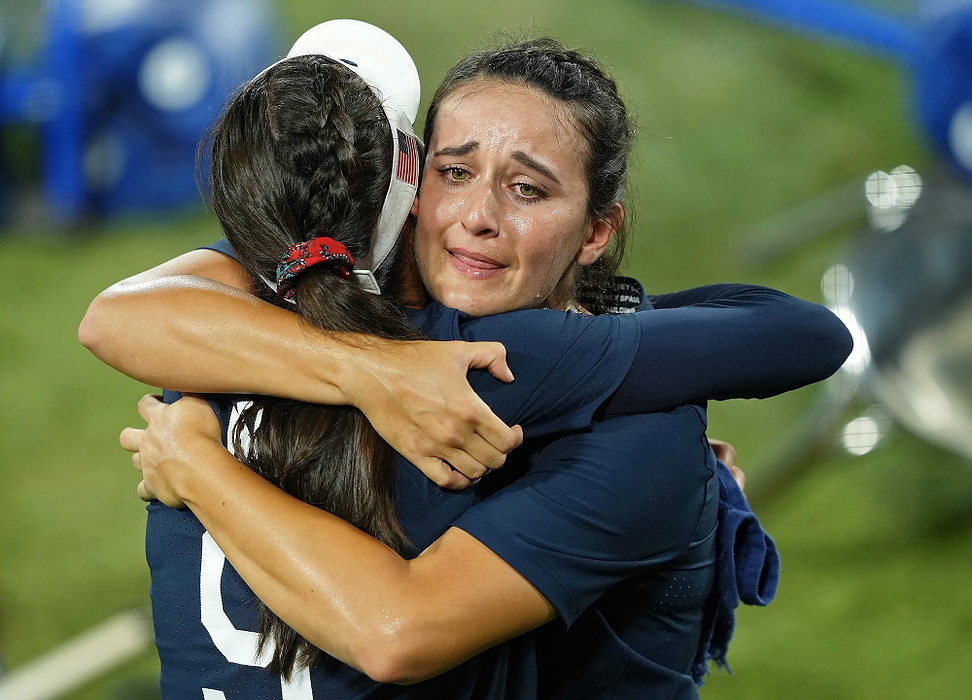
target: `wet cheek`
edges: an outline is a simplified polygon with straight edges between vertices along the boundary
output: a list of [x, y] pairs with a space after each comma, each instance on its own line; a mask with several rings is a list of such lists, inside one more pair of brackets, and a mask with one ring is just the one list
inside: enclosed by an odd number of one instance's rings
[[439, 224], [443, 224], [448, 225], [458, 218], [463, 206], [463, 196], [459, 191], [447, 189], [440, 184], [434, 190], [432, 206], [433, 215]]
[[553, 291], [560, 279], [564, 265], [564, 255], [562, 245], [557, 241], [549, 241], [544, 245], [538, 245], [532, 248], [529, 253], [525, 252], [521, 260], [524, 264], [523, 270], [525, 274], [521, 275], [522, 293], [525, 297], [520, 303], [532, 306], [540, 305]]
[[414, 255], [416, 264], [421, 278], [426, 288], [432, 291], [432, 279], [431, 269], [434, 259], [432, 253], [431, 238], [427, 231], [418, 228], [414, 236]]
[[418, 219], [416, 235], [416, 252], [417, 256], [429, 255], [438, 247], [444, 247], [445, 231], [451, 226], [455, 219], [453, 211], [454, 206], [447, 205], [440, 200], [429, 201], [428, 207], [423, 200]]
[[563, 232], [562, 227], [557, 224], [557, 219], [544, 222], [534, 222], [533, 226], [525, 228], [525, 235], [522, 240], [524, 249], [529, 250], [529, 255], [533, 272], [538, 280], [558, 280], [568, 265], [571, 258], [572, 244], [569, 236]]

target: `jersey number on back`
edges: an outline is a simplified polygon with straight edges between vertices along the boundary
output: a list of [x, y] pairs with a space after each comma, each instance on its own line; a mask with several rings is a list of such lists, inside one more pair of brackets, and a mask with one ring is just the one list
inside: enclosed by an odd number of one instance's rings
[[[202, 557], [200, 577], [201, 620], [219, 650], [229, 663], [265, 668], [272, 657], [273, 651], [272, 645], [265, 645], [262, 654], [257, 654], [259, 633], [237, 629], [227, 615], [223, 605], [221, 586], [222, 573], [226, 557], [208, 532], [202, 536]], [[281, 679], [282, 700], [313, 700], [309, 669], [302, 669], [294, 673], [289, 683]], [[221, 690], [203, 689], [203, 700], [228, 700]]]

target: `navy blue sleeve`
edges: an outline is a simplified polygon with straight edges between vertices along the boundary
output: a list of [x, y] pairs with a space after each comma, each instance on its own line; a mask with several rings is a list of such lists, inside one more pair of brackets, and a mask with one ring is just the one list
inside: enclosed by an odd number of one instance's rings
[[227, 239], [223, 238], [215, 242], [202, 247], [199, 249], [205, 249], [212, 250], [219, 252], [236, 261], [237, 257], [234, 250], [232, 248]]
[[606, 415], [671, 409], [681, 404], [735, 398], [765, 398], [820, 381], [836, 372], [850, 353], [853, 342], [844, 324], [827, 308], [768, 288], [744, 285], [714, 285], [650, 298], [655, 309], [634, 313], [641, 321], [640, 345], [635, 361], [636, 371], [631, 372], [604, 408]]
[[503, 384], [483, 370], [473, 370], [469, 376], [471, 386], [499, 417], [509, 424], [521, 424], [526, 437], [590, 428], [596, 412], [616, 390], [629, 371], [639, 344], [639, 325], [633, 314], [599, 317], [549, 310], [524, 310], [490, 317], [472, 318], [461, 316], [457, 337], [469, 341], [489, 340], [502, 342], [506, 348], [508, 363], [515, 377], [513, 384]]
[[[633, 314], [593, 317], [550, 310], [524, 310], [477, 319], [462, 316], [457, 332], [439, 339], [494, 340], [506, 345], [509, 363], [517, 379], [512, 389], [492, 379], [488, 372], [472, 372], [469, 381], [499, 417], [509, 424], [521, 423], [527, 436], [586, 428], [602, 405], [604, 416], [669, 410], [684, 404], [735, 398], [765, 398], [821, 381], [838, 370], [852, 349], [852, 338], [843, 323], [827, 308], [765, 287], [723, 283], [648, 298], [654, 308]], [[236, 258], [227, 240], [223, 239], [205, 247]], [[558, 382], [543, 382], [557, 375]]]

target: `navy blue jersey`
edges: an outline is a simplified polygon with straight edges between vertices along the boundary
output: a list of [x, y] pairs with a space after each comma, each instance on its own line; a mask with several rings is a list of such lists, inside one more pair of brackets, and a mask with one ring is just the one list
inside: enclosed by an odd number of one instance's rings
[[[530, 580], [551, 602], [562, 619], [492, 649], [429, 681], [406, 687], [380, 685], [333, 659], [287, 683], [263, 670], [267, 657], [256, 659], [256, 600], [191, 513], [150, 504], [147, 545], [164, 698], [438, 698], [633, 697], [696, 697], [695, 687], [687, 674], [698, 643], [702, 612], [713, 574], [715, 515], [718, 496], [715, 461], [705, 439], [705, 416], [701, 407], [676, 405], [731, 393], [726, 380], [747, 387], [735, 395], [767, 395], [824, 378], [841, 365], [846, 344], [825, 310], [762, 288], [726, 286], [692, 291], [692, 309], [596, 318], [544, 310], [475, 319], [434, 304], [410, 319], [431, 338], [503, 341], [516, 382], [505, 386], [483, 371], [472, 371], [469, 382], [503, 420], [522, 424], [528, 439], [502, 469], [463, 492], [442, 490], [399, 457], [395, 465], [395, 508], [416, 555], [455, 523], [480, 540]], [[792, 343], [793, 326], [775, 327], [755, 317], [791, 302], [806, 305], [799, 328], [812, 327], [831, 344], [807, 347], [808, 363], [777, 354], [761, 360], [768, 333]], [[711, 365], [707, 348], [719, 347], [706, 333], [746, 333], [745, 323], [754, 337], [748, 354], [730, 355], [741, 366]], [[710, 310], [739, 307], [728, 327], [705, 328]], [[691, 367], [684, 382], [651, 370], [676, 364], [678, 354]], [[225, 429], [233, 403], [216, 405]], [[670, 334], [689, 333], [673, 346]], [[629, 374], [632, 363], [645, 371]]]
[[535, 642], [530, 634], [494, 648], [435, 678], [410, 686], [381, 685], [354, 669], [329, 657], [311, 671], [298, 671], [289, 682], [265, 670], [270, 655], [256, 656], [258, 620], [255, 596], [224, 557], [221, 551], [190, 511], [171, 509], [155, 501], [148, 506], [147, 557], [152, 573], [151, 592], [156, 639], [161, 665], [160, 684], [164, 700], [298, 700], [404, 698], [496, 699], [537, 697]]
[[700, 406], [684, 406], [672, 411], [600, 419], [591, 432], [580, 432], [531, 445], [528, 467], [522, 476], [458, 518], [456, 525], [478, 539], [530, 581], [556, 609], [559, 619], [535, 632], [540, 698], [697, 698], [697, 690], [690, 673], [698, 648], [705, 606], [714, 578], [716, 520], [719, 492], [715, 458], [705, 437], [705, 412]]
[[[407, 687], [379, 685], [349, 666], [333, 661], [301, 673], [290, 685], [264, 671], [268, 656], [256, 658], [256, 609], [253, 596], [192, 513], [153, 504], [148, 509], [147, 556], [152, 573], [152, 596], [157, 642], [162, 663], [161, 681], [164, 698], [220, 697], [272, 698], [471, 697], [480, 698], [535, 697], [536, 673], [532, 639], [528, 636], [500, 646], [424, 683]], [[513, 385], [503, 385], [482, 372], [472, 379], [503, 417], [519, 422], [533, 435], [588, 428], [596, 408], [612, 394], [636, 355], [640, 330], [636, 320], [623, 317], [592, 317], [555, 312], [525, 312], [516, 319], [469, 319], [470, 326], [482, 333], [508, 341], [517, 378]], [[462, 492], [442, 490], [399, 457], [395, 465], [396, 508], [415, 555], [442, 534], [457, 516], [496, 489], [487, 479]], [[431, 337], [461, 338], [458, 313], [435, 305], [412, 316], [417, 325]], [[215, 404], [225, 435], [232, 421], [234, 402], [228, 400]], [[528, 330], [547, 342], [518, 344]], [[568, 353], [584, 357], [584, 362], [565, 362]]]

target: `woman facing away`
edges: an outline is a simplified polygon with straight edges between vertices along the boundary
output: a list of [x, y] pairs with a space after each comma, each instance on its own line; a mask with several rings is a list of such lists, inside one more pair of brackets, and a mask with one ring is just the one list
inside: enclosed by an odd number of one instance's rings
[[[651, 345], [694, 317], [703, 325], [721, 304], [727, 322], [708, 325], [707, 333], [739, 329], [739, 322], [763, 314], [766, 327], [745, 352], [762, 351], [771, 370], [750, 368], [742, 381], [753, 396], [818, 379], [837, 368], [846, 341], [825, 312], [800, 305], [765, 290], [724, 288], [687, 296], [707, 299], [709, 306], [600, 319], [560, 314], [545, 353], [538, 353], [512, 322], [470, 321], [434, 304], [412, 321], [443, 337], [481, 337], [505, 329], [518, 379], [507, 388], [477, 374], [472, 380], [504, 418], [521, 420], [531, 441], [531, 469], [505, 489], [493, 474], [464, 492], [442, 491], [403, 468], [395, 471], [395, 508], [417, 556], [407, 559], [328, 514], [295, 501], [246, 470], [219, 446], [220, 434], [206, 406], [183, 401], [169, 408], [143, 403], [152, 427], [139, 446], [147, 483], [168, 503], [190, 505], [249, 584], [278, 613], [314, 644], [381, 680], [414, 681], [463, 664], [436, 680], [480, 694], [484, 683], [510, 697], [511, 685], [535, 683], [537, 641], [549, 635], [563, 641], [577, 628], [587, 630], [579, 644], [608, 676], [584, 677], [589, 692], [561, 681], [581, 672], [575, 667], [542, 672], [549, 693], [592, 695], [598, 683], [621, 683], [621, 689], [666, 688], [695, 693], [686, 671], [698, 642], [702, 608], [712, 573], [715, 464], [704, 442], [704, 415], [698, 406], [647, 416], [624, 413], [671, 406], [636, 404], [655, 387], [648, 381], [618, 388], [602, 375], [636, 360], [617, 348], [637, 346], [637, 361], [664, 365], [665, 354]], [[564, 126], [565, 108], [540, 90], [516, 81], [479, 75], [439, 93], [439, 138], [433, 127], [423, 200], [435, 202], [433, 225], [423, 233], [421, 207], [416, 249], [432, 296], [469, 295], [479, 306], [469, 310], [491, 313], [556, 297], [569, 287], [568, 269], [595, 256], [607, 241], [592, 234], [601, 224], [577, 215], [577, 182], [587, 186], [585, 173], [571, 172], [543, 135], [530, 134], [506, 144], [523, 110], [552, 116], [555, 130]], [[581, 385], [587, 405], [574, 409], [588, 425], [596, 408], [604, 412], [592, 431], [552, 441], [536, 442], [544, 419], [523, 406], [563, 391], [569, 401], [565, 386]], [[546, 381], [548, 369], [533, 377], [529, 370], [549, 353], [555, 367], [567, 367], [553, 342], [575, 329], [575, 349], [601, 347], [579, 341], [595, 334], [588, 327], [631, 332], [636, 341], [573, 356], [592, 363], [575, 376], [587, 381]], [[827, 358], [811, 369], [766, 348], [788, 313], [818, 320], [816, 330], [792, 323], [783, 335], [803, 327], [794, 343], [828, 341]], [[553, 220], [575, 238], [508, 250], [471, 248], [477, 242], [533, 231], [522, 224]], [[663, 613], [688, 629], [686, 642], [649, 638], [651, 616]], [[281, 255], [246, 250], [238, 235], [233, 243], [252, 276], [258, 280]], [[737, 385], [719, 385], [718, 369], [701, 384], [678, 396], [683, 401], [732, 395]], [[529, 272], [497, 289], [509, 298], [477, 301], [475, 283], [502, 280], [507, 268]], [[697, 573], [693, 600], [677, 606], [651, 599]], [[296, 277], [298, 301], [305, 285], [350, 286], [324, 266]], [[537, 62], [552, 52], [552, 44], [539, 42], [492, 54], [506, 65], [511, 54]], [[576, 625], [566, 633], [548, 626], [541, 635], [518, 636], [557, 616]], [[530, 328], [540, 334], [552, 312], [527, 312]], [[601, 638], [612, 630], [637, 649], [632, 654]], [[265, 404], [261, 426], [288, 425]], [[653, 549], [632, 551], [630, 535], [656, 540]], [[724, 363], [739, 359], [732, 343], [718, 338]], [[220, 628], [235, 640], [239, 631], [222, 604], [228, 624]], [[317, 228], [300, 225], [288, 232], [299, 241]], [[617, 527], [607, 534], [587, 531], [592, 522]], [[496, 104], [488, 128], [474, 119]], [[337, 196], [328, 206], [334, 211], [354, 209]], [[639, 671], [610, 669], [638, 658]], [[466, 228], [471, 239], [456, 244], [456, 228]], [[556, 211], [529, 215], [551, 199]], [[402, 506], [410, 487], [418, 507]], [[282, 447], [297, 441], [302, 430], [283, 438]], [[443, 250], [451, 267], [435, 268]], [[519, 400], [497, 398], [519, 389]], [[352, 325], [344, 331], [361, 334], [363, 327]], [[165, 459], [155, 462], [164, 440]], [[646, 319], [659, 319], [649, 333]]]

